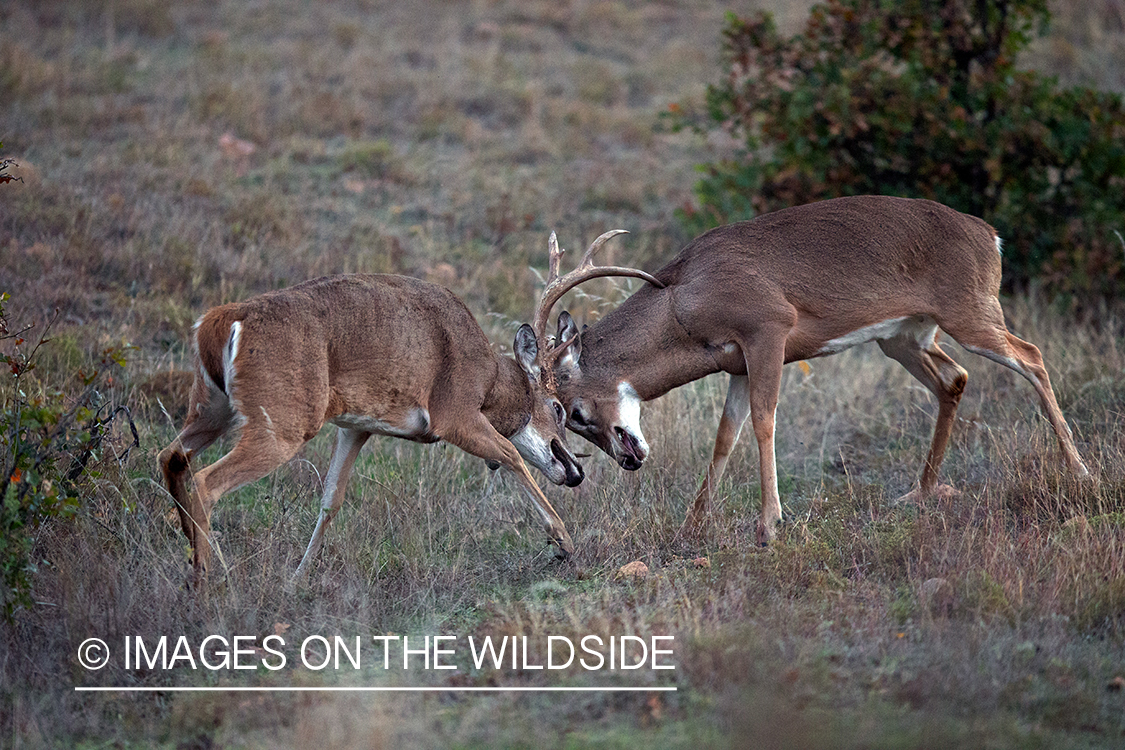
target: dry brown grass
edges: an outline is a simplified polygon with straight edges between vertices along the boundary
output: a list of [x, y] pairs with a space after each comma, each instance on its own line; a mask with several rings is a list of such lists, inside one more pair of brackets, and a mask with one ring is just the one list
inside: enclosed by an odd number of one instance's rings
[[[943, 474], [963, 495], [916, 509], [892, 503], [916, 478], [932, 427], [933, 399], [877, 350], [854, 351], [786, 372], [778, 418], [778, 454], [786, 522], [780, 542], [765, 552], [752, 546], [758, 492], [754, 442], [736, 448], [708, 538], [688, 545], [674, 536], [708, 458], [725, 390], [721, 377], [694, 383], [644, 408], [653, 458], [641, 473], [626, 475], [599, 453], [587, 462], [588, 480], [576, 490], [547, 489], [581, 552], [573, 564], [554, 564], [529, 508], [513, 487], [456, 449], [382, 440], [363, 453], [346, 503], [307, 586], [284, 589], [311, 531], [330, 440], [325, 434], [275, 475], [225, 498], [213, 519], [224, 558], [208, 597], [187, 590], [188, 550], [156, 478], [152, 459], [182, 419], [184, 348], [191, 322], [208, 306], [329, 272], [389, 271], [436, 279], [461, 295], [498, 342], [529, 312], [550, 228], [570, 247], [618, 225], [632, 230], [604, 259], [655, 268], [685, 241], [671, 214], [690, 196], [694, 165], [731, 146], [662, 131], [657, 115], [671, 103], [697, 104], [718, 71], [718, 34], [725, 8], [708, 2], [453, 2], [420, 13], [411, 4], [365, 0], [332, 3], [76, 2], [53, 0], [0, 6], [0, 138], [26, 180], [0, 187], [0, 289], [11, 291], [13, 320], [39, 320], [63, 310], [42, 374], [60, 378], [91, 352], [126, 338], [140, 349], [109, 397], [133, 407], [145, 446], [124, 467], [104, 462], [74, 523], [44, 526], [37, 542], [36, 606], [0, 628], [0, 744], [16, 746], [323, 747], [483, 746], [1037, 747], [1117, 746], [1122, 738], [1122, 694], [1105, 689], [1120, 672], [1125, 623], [1125, 463], [1122, 323], [1109, 314], [1077, 323], [1039, 300], [1008, 300], [1013, 330], [1044, 349], [1057, 392], [1096, 480], [1077, 484], [1055, 468], [1056, 448], [1022, 379], [951, 346], [971, 377]], [[268, 634], [281, 622], [290, 637], [395, 633], [477, 635], [675, 634], [677, 671], [659, 675], [677, 694], [405, 696], [92, 696], [71, 691], [75, 684], [207, 684], [205, 675], [81, 670], [73, 656], [84, 637]], [[1123, 33], [1112, 0], [1062, 12], [1054, 35], [1030, 59], [1072, 79], [1115, 87]], [[560, 675], [461, 672], [458, 684], [589, 684], [597, 679], [573, 669]], [[299, 684], [426, 682], [432, 675], [317, 675], [298, 670], [256, 679]], [[570, 308], [592, 318], [628, 291], [601, 281], [570, 300]], [[617, 568], [639, 558], [653, 571], [643, 580], [616, 579]], [[810, 3], [774, 3], [792, 30]]]

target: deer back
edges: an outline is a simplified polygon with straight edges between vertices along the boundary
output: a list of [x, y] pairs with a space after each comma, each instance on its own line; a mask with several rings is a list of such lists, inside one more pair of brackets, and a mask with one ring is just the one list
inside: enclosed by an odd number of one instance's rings
[[451, 407], [479, 409], [497, 376], [497, 358], [483, 332], [465, 305], [448, 290], [427, 282], [393, 275], [350, 275], [322, 278], [208, 311], [196, 326], [196, 343], [201, 367], [220, 390], [225, 390], [244, 417], [255, 409], [266, 409], [275, 423], [279, 409], [299, 413], [299, 418], [286, 420], [313, 434], [323, 423], [348, 413], [393, 423], [409, 409], [425, 408], [434, 433], [457, 415], [448, 413]]

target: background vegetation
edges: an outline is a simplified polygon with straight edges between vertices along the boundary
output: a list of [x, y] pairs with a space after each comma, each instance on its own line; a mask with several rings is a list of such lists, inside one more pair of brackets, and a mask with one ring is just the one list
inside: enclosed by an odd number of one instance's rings
[[[737, 132], [670, 132], [661, 112], [706, 110], [706, 88], [728, 72], [719, 51], [728, 6], [704, 2], [451, 2], [430, 7], [371, 0], [165, 3], [148, 0], [12, 2], [0, 6], [0, 138], [21, 182], [0, 183], [0, 280], [9, 332], [24, 331], [22, 355], [7, 338], [0, 346], [18, 361], [55, 321], [28, 368], [2, 380], [3, 407], [45, 394], [58, 417], [73, 413], [74, 438], [52, 454], [62, 467], [83, 456], [87, 427], [127, 405], [141, 437], [136, 451], [125, 415], [103, 424], [68, 518], [48, 517], [27, 540], [30, 601], [0, 627], [0, 744], [17, 747], [535, 746], [990, 747], [1118, 747], [1123, 736], [1122, 647], [1125, 636], [1124, 353], [1116, 317], [1079, 323], [1032, 295], [1005, 300], [1014, 331], [1043, 347], [1061, 402], [1097, 480], [1076, 485], [1056, 468], [1056, 451], [1025, 382], [950, 345], [971, 376], [944, 473], [964, 494], [921, 509], [893, 504], [917, 476], [932, 427], [933, 401], [898, 368], [865, 347], [785, 373], [777, 444], [786, 522], [781, 541], [764, 553], [752, 546], [757, 487], [752, 440], [736, 449], [710, 538], [688, 546], [674, 537], [709, 455], [726, 384], [708, 378], [645, 407], [644, 424], [655, 454], [644, 471], [626, 475], [599, 453], [579, 489], [547, 489], [581, 552], [573, 564], [555, 565], [526, 503], [513, 487], [455, 449], [382, 440], [363, 452], [349, 496], [306, 588], [284, 590], [310, 533], [331, 438], [322, 436], [273, 476], [224, 498], [213, 519], [225, 560], [207, 597], [187, 591], [188, 550], [153, 462], [184, 416], [188, 329], [206, 307], [329, 272], [394, 271], [434, 279], [460, 294], [499, 344], [530, 311], [551, 228], [572, 248], [615, 226], [633, 233], [609, 249], [615, 260], [654, 269], [691, 236], [673, 214], [693, 202], [696, 163], [722, 163], [745, 147]], [[80, 669], [74, 655], [83, 639], [281, 632], [292, 642], [310, 634], [676, 635], [675, 694], [342, 696], [76, 695], [80, 684], [159, 686], [230, 681], [225, 675]], [[1015, 58], [1018, 70], [1041, 70], [1070, 85], [1125, 91], [1125, 9], [1118, 0], [1057, 5], [1051, 31]], [[376, 672], [344, 676], [290, 672], [253, 678], [278, 684], [420, 684], [437, 676]], [[568, 305], [589, 320], [629, 292], [603, 281]], [[466, 671], [447, 684], [546, 684], [544, 675]], [[810, 2], [772, 2], [781, 39], [802, 29]], [[652, 568], [646, 579], [617, 579], [617, 568], [639, 558]], [[102, 372], [83, 413], [76, 373]], [[592, 685], [596, 677], [570, 670], [551, 684]], [[102, 358], [132, 343], [124, 369]]]
[[1120, 94], [1083, 86], [1060, 87], [1052, 76], [1018, 67], [1020, 53], [1047, 29], [1049, 14], [1046, 0], [832, 0], [814, 10], [800, 35], [780, 35], [771, 14], [763, 12], [748, 18], [731, 17], [724, 31], [727, 78], [707, 90], [707, 118], [697, 127], [720, 129], [742, 140], [743, 150], [709, 166], [697, 190], [699, 207], [685, 212], [691, 225], [701, 229], [777, 209], [841, 195], [880, 194], [927, 197], [991, 222], [1005, 240], [1005, 279], [1008, 289], [1039, 282], [1053, 294], [1110, 299], [1122, 292], [1125, 213], [1125, 111]]

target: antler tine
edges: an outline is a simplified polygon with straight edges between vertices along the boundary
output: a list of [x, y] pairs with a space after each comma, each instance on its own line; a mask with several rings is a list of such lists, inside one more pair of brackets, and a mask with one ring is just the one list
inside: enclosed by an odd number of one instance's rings
[[556, 232], [552, 230], [549, 240], [549, 253], [548, 274], [546, 284], [548, 286], [558, 278], [562, 254], [566, 251], [560, 248], [558, 244]]
[[547, 338], [546, 329], [551, 310], [561, 297], [571, 289], [590, 279], [609, 276], [633, 277], [642, 279], [659, 288], [666, 286], [646, 272], [631, 268], [616, 266], [595, 266], [592, 261], [593, 254], [609, 239], [627, 231], [618, 229], [609, 231], [601, 235], [589, 246], [577, 268], [561, 277], [558, 276], [558, 268], [563, 250], [558, 250], [557, 239], [553, 231], [549, 247], [550, 252], [548, 280], [535, 311], [533, 329], [540, 343], [541, 349], [545, 349]]
[[574, 336], [541, 353], [539, 360], [541, 368], [545, 371], [549, 373], [553, 372], [555, 363], [561, 356], [569, 345], [577, 338], [579, 334], [575, 334]]
[[573, 286], [593, 278], [613, 276], [638, 278], [646, 281], [657, 288], [665, 288], [664, 284], [646, 272], [636, 269], [619, 266], [595, 266], [592, 261], [593, 254], [609, 239], [619, 234], [628, 234], [627, 230], [618, 229], [608, 231], [596, 238], [587, 249], [579, 265], [573, 273], [582, 272]]
[[597, 237], [590, 245], [585, 252], [576, 270], [593, 267], [592, 258], [594, 253], [611, 238], [620, 234], [627, 234], [628, 230], [618, 229], [614, 229], [606, 232]]

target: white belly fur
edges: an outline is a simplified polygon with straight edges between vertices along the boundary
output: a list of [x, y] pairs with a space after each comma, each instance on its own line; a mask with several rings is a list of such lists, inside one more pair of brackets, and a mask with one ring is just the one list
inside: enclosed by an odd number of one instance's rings
[[418, 438], [426, 436], [429, 432], [430, 424], [430, 416], [427, 410], [418, 406], [410, 411], [405, 419], [399, 424], [395, 424], [367, 416], [344, 413], [330, 421], [338, 426], [368, 433], [401, 438]]
[[905, 336], [915, 339], [921, 348], [927, 348], [934, 339], [938, 326], [933, 319], [925, 315], [917, 315], [889, 319], [853, 331], [824, 343], [816, 354], [833, 354], [863, 343]]

